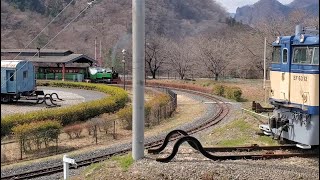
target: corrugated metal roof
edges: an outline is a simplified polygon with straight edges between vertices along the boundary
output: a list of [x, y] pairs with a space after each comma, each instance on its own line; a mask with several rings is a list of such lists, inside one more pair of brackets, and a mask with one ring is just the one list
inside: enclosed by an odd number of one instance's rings
[[25, 61], [23, 60], [1, 60], [1, 68], [16, 68], [16, 67], [19, 63]]
[[[1, 49], [1, 53], [18, 53], [22, 52], [23, 54], [23, 52], [30, 53], [36, 53], [39, 51], [36, 49]], [[70, 50], [64, 49], [40, 49], [40, 52], [43, 53], [57, 53], [61, 54], [69, 52], [70, 53], [74, 53]]]
[[63, 56], [41, 56], [40, 58], [38, 57], [37, 56], [28, 58], [26, 56], [26, 59], [32, 62], [43, 63], [70, 63], [82, 61], [87, 62], [95, 63], [96, 61], [93, 59], [83, 54], [69, 54], [71, 55]]

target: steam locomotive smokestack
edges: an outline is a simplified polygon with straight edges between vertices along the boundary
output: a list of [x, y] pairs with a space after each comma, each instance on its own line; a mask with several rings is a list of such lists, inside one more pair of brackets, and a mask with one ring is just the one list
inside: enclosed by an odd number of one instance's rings
[[295, 35], [297, 36], [301, 34], [302, 32], [302, 26], [300, 25], [296, 25], [295, 30]]

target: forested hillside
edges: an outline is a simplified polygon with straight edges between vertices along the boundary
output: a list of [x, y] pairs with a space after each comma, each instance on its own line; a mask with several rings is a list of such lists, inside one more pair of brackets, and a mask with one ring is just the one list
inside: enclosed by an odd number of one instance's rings
[[[115, 1], [113, 0], [97, 0], [93, 6], [88, 9], [62, 33], [50, 45], [57, 48], [66, 48], [83, 51], [92, 46], [95, 37], [102, 38], [104, 43], [112, 45], [106, 48], [111, 48], [120, 37], [131, 31], [131, 2], [124, 0]], [[190, 0], [185, 1], [173, 0], [164, 0], [154, 1], [148, 0], [146, 3], [146, 33], [149, 34], [155, 33], [164, 35], [168, 37], [173, 37], [196, 34], [211, 28], [217, 30], [224, 26], [223, 22], [225, 19], [225, 12], [221, 7], [209, 0], [202, 1]], [[40, 30], [68, 4], [72, 0], [46, 0], [42, 1], [36, 0], [7, 0], [1, 2], [1, 26], [3, 42], [1, 46], [6, 48], [13, 47], [20, 48], [27, 44]], [[76, 17], [79, 12], [87, 6], [87, 0], [79, 0], [72, 3], [47, 29], [44, 34], [37, 39], [33, 46], [42, 45], [57, 33], [74, 18]], [[70, 44], [65, 42], [75, 42]], [[85, 52], [90, 53], [90, 51]]]
[[[274, 18], [272, 22], [261, 21], [252, 27], [243, 24], [230, 17], [222, 7], [211, 0], [146, 0], [146, 63], [148, 75], [154, 77], [156, 73], [168, 73], [175, 74], [181, 78], [200, 77], [227, 77], [261, 78], [263, 74], [263, 49], [264, 37], [267, 37], [268, 49], [267, 61], [270, 62], [270, 43], [279, 35], [288, 35], [294, 33], [294, 26], [298, 23], [305, 25], [314, 25], [319, 23], [319, 17], [310, 18], [307, 14], [300, 11], [293, 11], [287, 16], [278, 19]], [[1, 4], [1, 48], [35, 48], [40, 47], [60, 49], [69, 49], [77, 53], [84, 53], [94, 58], [94, 48], [95, 41], [97, 37], [97, 45], [101, 41], [102, 60], [106, 66], [113, 66], [121, 72], [122, 61], [121, 49], [128, 49], [127, 60], [130, 72], [131, 60], [131, 28], [132, 24], [131, 9], [131, 1], [123, 0], [95, 0], [92, 5], [88, 6], [88, 0], [3, 0]], [[38, 34], [50, 21], [54, 21], [36, 38]], [[268, 4], [266, 0], [261, 0], [260, 4]], [[65, 8], [65, 10], [58, 16], [59, 12]], [[279, 12], [283, 6], [279, 5]]]

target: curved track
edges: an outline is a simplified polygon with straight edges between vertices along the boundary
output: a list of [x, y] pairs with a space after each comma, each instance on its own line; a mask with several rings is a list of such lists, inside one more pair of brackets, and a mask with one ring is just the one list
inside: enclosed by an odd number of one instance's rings
[[[171, 89], [194, 94], [205, 97], [210, 100], [221, 103], [216, 103], [217, 108], [217, 113], [212, 117], [208, 119], [202, 124], [194, 128], [185, 131], [190, 135], [200, 131], [208, 128], [216, 124], [222, 120], [229, 112], [229, 106], [220, 99], [209, 94], [204, 93], [200, 92], [182, 89], [172, 88], [168, 88]], [[1, 179], [27, 179], [44, 176], [51, 174], [57, 173], [63, 171], [63, 164], [51, 167], [47, 167], [40, 169], [28, 172], [10, 175], [6, 176], [2, 176]], [[108, 159], [113, 156], [126, 153], [132, 150], [128, 148], [123, 150], [107, 154], [101, 156], [91, 157], [77, 162], [77, 167], [85, 166]], [[145, 144], [145, 148], [148, 149], [161, 145], [165, 139], [160, 140], [151, 142]], [[169, 141], [175, 140], [182, 136], [176, 135], [171, 137]], [[70, 168], [76, 168], [71, 166]]]

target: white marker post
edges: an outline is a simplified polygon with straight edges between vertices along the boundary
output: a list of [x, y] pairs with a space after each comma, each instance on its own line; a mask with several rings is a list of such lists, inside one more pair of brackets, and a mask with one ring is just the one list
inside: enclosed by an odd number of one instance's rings
[[66, 154], [63, 156], [63, 166], [64, 176], [64, 180], [70, 179], [69, 178], [69, 164], [72, 164], [77, 165], [74, 159], [68, 158]]

